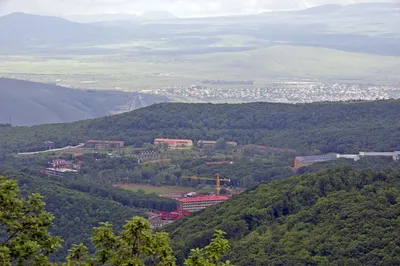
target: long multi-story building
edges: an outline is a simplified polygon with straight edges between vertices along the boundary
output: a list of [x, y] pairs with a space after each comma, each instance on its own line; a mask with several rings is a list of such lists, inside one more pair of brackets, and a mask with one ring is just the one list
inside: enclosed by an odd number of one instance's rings
[[202, 210], [210, 206], [216, 205], [225, 201], [229, 199], [229, 197], [227, 196], [203, 196], [205, 197], [184, 198], [177, 199], [178, 211], [182, 213], [183, 211], [194, 212]]
[[45, 175], [52, 177], [65, 178], [76, 176], [78, 173], [78, 171], [73, 169], [61, 168], [58, 169], [54, 168], [48, 168], [45, 170], [41, 170], [40, 172]]
[[[199, 146], [197, 147], [206, 148], [216, 148], [217, 144], [217, 141], [211, 140], [199, 140], [197, 144]], [[237, 147], [238, 145], [238, 143], [234, 141], [226, 141], [225, 144], [229, 147]]]
[[193, 146], [193, 142], [192, 140], [182, 139], [168, 139], [158, 138], [154, 140], [154, 145], [166, 145], [171, 148], [180, 147], [191, 147]]
[[124, 147], [124, 142], [122, 141], [112, 141], [94, 140], [90, 140], [86, 142], [85, 147], [89, 148], [102, 149], [119, 149]]
[[400, 158], [400, 151], [395, 151], [393, 152], [360, 152], [359, 155], [361, 157], [375, 157], [373, 156], [380, 157], [392, 157], [394, 161], [395, 160], [399, 160]]

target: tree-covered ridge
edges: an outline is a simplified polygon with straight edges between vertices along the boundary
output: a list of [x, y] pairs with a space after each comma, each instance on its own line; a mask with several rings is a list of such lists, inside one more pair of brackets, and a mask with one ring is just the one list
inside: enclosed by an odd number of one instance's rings
[[[149, 221], [142, 217], [134, 217], [126, 221], [120, 233], [116, 235], [112, 228], [112, 224], [108, 222], [100, 222], [98, 227], [93, 227], [93, 236], [89, 239], [95, 249], [95, 254], [89, 254], [89, 248], [82, 243], [72, 245], [65, 262], [54, 263], [49, 260], [51, 255], [61, 246], [62, 239], [57, 236], [52, 236], [48, 231], [53, 225], [54, 216], [45, 210], [41, 195], [37, 193], [32, 194], [26, 199], [20, 195], [20, 190], [15, 180], [10, 180], [0, 175], [0, 265], [5, 266], [17, 265], [50, 266], [60, 265], [69, 266], [102, 266], [106, 265], [113, 266], [129, 265], [142, 266], [146, 265], [161, 266], [175, 266], [176, 259], [170, 246], [170, 239], [168, 233], [152, 232]], [[225, 232], [216, 229], [213, 240], [206, 247], [193, 249], [183, 265], [190, 266], [220, 266], [231, 265], [229, 261], [224, 262], [220, 261], [230, 247], [228, 241], [224, 238]]]
[[260, 103], [238, 104], [189, 104], [173, 103], [159, 104], [124, 114], [66, 124], [60, 124], [26, 127], [0, 128], [0, 148], [5, 151], [26, 151], [43, 149], [43, 142], [47, 140], [54, 141], [59, 147], [71, 144], [76, 144], [91, 139], [125, 140], [128, 145], [140, 146], [144, 143], [151, 143], [155, 137], [184, 138], [189, 138], [193, 140], [223, 138], [245, 144], [251, 143], [293, 149], [300, 151], [318, 150], [324, 153], [329, 152], [357, 152], [364, 149], [389, 150], [400, 149], [400, 144], [397, 140], [400, 136], [400, 121], [396, 118], [400, 110], [399, 100], [389, 100], [387, 101], [318, 103], [292, 105], [288, 104]]
[[392, 169], [380, 172], [369, 170], [355, 171], [345, 168], [332, 170], [324, 170], [317, 173], [291, 177], [285, 180], [265, 183], [247, 191], [218, 206], [211, 207], [198, 214], [170, 225], [166, 230], [170, 232], [178, 260], [184, 257], [190, 248], [203, 244], [209, 240], [214, 229], [226, 230], [232, 248], [227, 257], [236, 265], [400, 265], [400, 259], [400, 180], [400, 171]]
[[80, 182], [71, 182], [43, 177], [39, 177], [29, 174], [10, 172], [4, 172], [4, 174], [17, 181], [21, 189], [21, 194], [27, 196], [33, 193], [40, 193], [46, 205], [45, 209], [54, 215], [54, 226], [49, 230], [52, 234], [60, 236], [64, 239], [62, 247], [58, 251], [53, 259], [58, 260], [65, 257], [67, 250], [74, 244], [82, 242], [88, 243], [92, 233], [92, 228], [98, 225], [99, 222], [112, 222], [117, 230], [121, 229], [125, 221], [134, 216], [146, 216], [146, 210], [161, 210], [170, 211], [176, 209], [176, 203], [172, 200], [160, 198], [155, 195], [149, 195], [142, 193], [134, 193], [122, 189]]

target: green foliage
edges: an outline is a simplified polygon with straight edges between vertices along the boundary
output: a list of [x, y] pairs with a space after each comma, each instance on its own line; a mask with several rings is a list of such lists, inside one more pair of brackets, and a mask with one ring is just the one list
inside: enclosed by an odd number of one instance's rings
[[220, 261], [224, 255], [230, 248], [228, 241], [224, 238], [225, 232], [220, 230], [215, 230], [214, 237], [209, 245], [202, 249], [198, 248], [192, 249], [190, 251], [189, 257], [185, 260], [184, 265], [187, 266], [201, 265], [202, 266], [220, 266], [231, 265], [229, 260], [224, 263]]
[[52, 256], [52, 260], [59, 261], [65, 258], [68, 249], [74, 244], [84, 242], [89, 248], [92, 253], [94, 249], [89, 240], [93, 227], [97, 226], [99, 222], [112, 222], [117, 230], [122, 229], [124, 221], [134, 216], [145, 216], [148, 209], [172, 210], [176, 208], [176, 203], [172, 200], [163, 199], [156, 196], [130, 192], [122, 189], [93, 184], [69, 182], [65, 180], [53, 179], [45, 177], [11, 172], [7, 172], [8, 176], [18, 181], [22, 194], [26, 196], [35, 192], [39, 192], [46, 203], [46, 210], [54, 215], [54, 226], [48, 230], [52, 233], [62, 237], [64, 240], [63, 246]]
[[[111, 223], [101, 223], [99, 227], [94, 228], [91, 240], [96, 249], [96, 253], [94, 257], [89, 257], [87, 249], [83, 244], [75, 245], [70, 249], [67, 261], [63, 266], [104, 265], [116, 266], [125, 265], [141, 265], [174, 266], [176, 260], [171, 249], [169, 237], [167, 233], [157, 232], [152, 232], [149, 223], [146, 219], [139, 217], [134, 217], [126, 223], [123, 229], [119, 235], [114, 234]], [[184, 264], [186, 266], [220, 266], [231, 265], [229, 261], [220, 262], [224, 255], [230, 248], [228, 242], [224, 237], [224, 231], [216, 231], [212, 242], [207, 246], [201, 249], [193, 249], [189, 257]]]
[[398, 265], [400, 261], [399, 235], [400, 225], [400, 170], [388, 169], [378, 172], [370, 170], [353, 171], [347, 167], [333, 170], [325, 170], [315, 173], [292, 177], [285, 180], [262, 184], [232, 198], [223, 204], [208, 208], [199, 213], [169, 225], [165, 230], [170, 233], [178, 264], [183, 262], [190, 250], [207, 242], [211, 237], [211, 232], [216, 229], [225, 231], [232, 247], [226, 256], [236, 265]]
[[[35, 265], [39, 266], [50, 265], [49, 256], [61, 247], [61, 238], [52, 236], [47, 232], [52, 225], [53, 216], [44, 210], [45, 205], [39, 194], [34, 194], [27, 200], [19, 198], [19, 190], [16, 182], [0, 176], [0, 259], [1, 265], [7, 266], [16, 265]], [[161, 232], [152, 232], [149, 221], [141, 217], [134, 217], [125, 223], [119, 235], [115, 235], [109, 222], [101, 222], [99, 227], [94, 227], [91, 241], [96, 250], [95, 257], [90, 257], [88, 248], [82, 243], [78, 245], [73, 244], [63, 266], [106, 265], [157, 265], [162, 266], [175, 265], [175, 258], [172, 251], [168, 234]], [[218, 262], [229, 249], [228, 241], [223, 237], [225, 233], [221, 231], [216, 231], [214, 240], [204, 249], [197, 249], [185, 263], [185, 265], [199, 265], [197, 261], [203, 261], [205, 265], [230, 265], [230, 262], [222, 263]]]
[[398, 141], [400, 134], [399, 130], [400, 122], [395, 115], [400, 112], [400, 105], [398, 100], [387, 101], [298, 104], [294, 105], [266, 103], [255, 103], [235, 105], [222, 104], [218, 105], [206, 104], [159, 104], [125, 114], [65, 124], [44, 125], [32, 127], [26, 127], [0, 128], [0, 150], [5, 151], [28, 151], [44, 149], [43, 142], [47, 140], [54, 141], [58, 147], [84, 142], [90, 139], [123, 140], [129, 145], [152, 143], [155, 137], [189, 138], [195, 141], [202, 139], [212, 139], [216, 140], [220, 138], [236, 141], [240, 144], [260, 144], [268, 146], [292, 149], [302, 152], [319, 151], [323, 153], [334, 152], [344, 153], [375, 149], [389, 151], [400, 149], [400, 145]]
[[63, 264], [66, 266], [81, 266], [85, 265], [85, 262], [89, 259], [88, 248], [82, 243], [78, 245], [75, 244], [74, 243], [69, 251], [69, 255], [67, 257], [67, 262]]
[[106, 264], [115, 265], [143, 265], [147, 261], [151, 261], [153, 265], [174, 265], [175, 258], [172, 255], [172, 250], [169, 245], [170, 241], [168, 235], [165, 233], [152, 233], [149, 222], [147, 220], [140, 217], [134, 217], [124, 225], [124, 229], [119, 236], [115, 235], [109, 223], [104, 223], [99, 227], [93, 229], [94, 235], [91, 240], [96, 249], [96, 258], [91, 261], [96, 265], [102, 265]]
[[50, 254], [54, 253], [61, 245], [61, 238], [50, 235], [47, 230], [51, 227], [54, 216], [43, 209], [45, 205], [40, 194], [33, 194], [27, 199], [19, 198], [19, 190], [16, 182], [0, 175], [0, 259], [1, 265], [10, 265], [14, 264], [21, 265], [50, 265], [48, 258]]

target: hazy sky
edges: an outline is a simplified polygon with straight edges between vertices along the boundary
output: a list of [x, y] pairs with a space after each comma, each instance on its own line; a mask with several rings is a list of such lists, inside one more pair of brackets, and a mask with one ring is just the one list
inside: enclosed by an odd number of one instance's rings
[[186, 17], [191, 16], [214, 15], [236, 13], [249, 13], [258, 12], [262, 10], [271, 10], [296, 9], [309, 7], [317, 5], [333, 3], [342, 4], [348, 4], [362, 2], [394, 2], [399, 0], [0, 0], [0, 14], [4, 14], [14, 12], [20, 12], [55, 15], [84, 14], [115, 13], [141, 13], [150, 10], [155, 10], [168, 11], [178, 16]]

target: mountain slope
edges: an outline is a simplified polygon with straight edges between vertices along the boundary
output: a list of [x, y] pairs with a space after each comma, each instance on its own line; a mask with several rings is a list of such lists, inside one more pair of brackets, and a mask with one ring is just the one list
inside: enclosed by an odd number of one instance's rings
[[66, 18], [72, 21], [82, 23], [91, 23], [108, 22], [126, 20], [131, 20], [133, 21], [138, 20], [138, 16], [134, 14], [122, 13], [104, 13], [106, 14], [76, 15], [67, 15]]
[[34, 15], [22, 13], [15, 13], [0, 17], [0, 46], [3, 51], [13, 51], [18, 48], [27, 47], [39, 48], [48, 47], [54, 45], [61, 45], [65, 47], [72, 44], [81, 44], [94, 43], [99, 44], [127, 40], [136, 36], [132, 32], [122, 28], [114, 27], [110, 27], [106, 28], [94, 25], [76, 23], [61, 18], [55, 17]]
[[[120, 107], [128, 104], [139, 94], [111, 91], [98, 91], [76, 90], [52, 85], [12, 79], [0, 78], [0, 123], [8, 122], [9, 116], [11, 116], [13, 125], [32, 125], [54, 123], [68, 122], [98, 117], [108, 115], [115, 111]], [[167, 98], [147, 95], [144, 95], [144, 101], [148, 104], [165, 100]], [[139, 103], [136, 105], [142, 107]]]
[[226, 231], [232, 247], [227, 257], [235, 265], [396, 265], [400, 263], [399, 233], [400, 227], [400, 172], [394, 170], [378, 173], [368, 170], [354, 172], [348, 169], [337, 169], [335, 170], [325, 170], [314, 174], [292, 177], [286, 180], [262, 184], [218, 206], [211, 207], [197, 214], [173, 224], [166, 229], [171, 235], [179, 260], [192, 248], [206, 244], [215, 229], [221, 229]]
[[[148, 209], [162, 209], [170, 211], [176, 208], [176, 202], [160, 198], [154, 195], [147, 195], [143, 193], [135, 193], [120, 189], [92, 184], [53, 179], [41, 176], [40, 177], [28, 172], [27, 173], [4, 170], [3, 161], [0, 168], [0, 174], [18, 181], [22, 194], [26, 196], [36, 193], [41, 194], [46, 205], [46, 210], [50, 212], [55, 216], [53, 228], [51, 230], [52, 234], [57, 235], [62, 237], [64, 241], [62, 249], [54, 256], [54, 260], [65, 259], [66, 254], [71, 245], [83, 242], [88, 243], [92, 233], [92, 228], [98, 226], [99, 222], [111, 222], [117, 228], [121, 228], [125, 221], [134, 216], [145, 216]], [[23, 168], [15, 168], [23, 171]]]
[[124, 114], [91, 120], [75, 122], [69, 124], [47, 125], [31, 127], [0, 128], [0, 146], [3, 151], [31, 151], [43, 149], [43, 142], [47, 140], [54, 141], [58, 147], [84, 142], [91, 139], [125, 140], [127, 145], [140, 146], [144, 143], [152, 143], [156, 137], [181, 138], [188, 138], [194, 140], [223, 138], [236, 141], [240, 144], [258, 144], [275, 147], [294, 149], [302, 153], [319, 152], [357, 153], [363, 150], [372, 150], [389, 151], [400, 150], [400, 144], [398, 140], [400, 136], [400, 121], [397, 116], [400, 111], [400, 101], [396, 100], [386, 101], [299, 104], [293, 105], [285, 104], [258, 103], [229, 105], [164, 103], [151, 106]]

